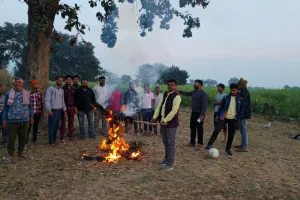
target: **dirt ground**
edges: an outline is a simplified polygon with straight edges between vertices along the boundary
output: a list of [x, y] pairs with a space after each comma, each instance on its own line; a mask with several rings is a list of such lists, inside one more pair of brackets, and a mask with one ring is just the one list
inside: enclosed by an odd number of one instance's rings
[[[300, 199], [300, 142], [292, 139], [295, 134], [300, 133], [300, 125], [295, 123], [274, 122], [269, 130], [263, 127], [266, 122], [262, 119], [256, 118], [249, 121], [249, 143], [250, 147], [248, 153], [234, 153], [233, 159], [228, 158], [224, 153], [223, 135], [219, 136], [215, 146], [220, 152], [220, 156], [217, 160], [209, 158], [206, 153], [187, 146], [189, 139], [189, 110], [183, 109], [180, 115], [180, 127], [177, 132], [176, 143], [176, 161], [174, 170], [166, 172], [159, 171], [159, 163], [164, 156], [163, 145], [159, 136], [139, 136], [127, 135], [125, 140], [130, 141], [137, 140], [145, 143], [143, 150], [146, 156], [141, 162], [124, 160], [110, 166], [104, 162], [97, 165], [97, 161], [81, 162], [74, 159], [84, 151], [93, 154], [97, 152], [96, 146], [100, 140], [100, 135], [96, 140], [87, 139], [74, 143], [69, 141], [65, 144], [52, 147], [48, 147], [46, 133], [39, 135], [38, 144], [34, 149], [26, 149], [35, 156], [33, 160], [16, 159], [15, 163], [8, 165], [0, 164], [0, 199], [61, 199], [65, 200], [124, 199], [141, 199], [145, 200], [156, 199], [185, 199], [189, 200], [198, 199], [236, 200], [251, 199]], [[208, 114], [205, 126], [205, 141], [206, 143], [212, 130], [211, 112]], [[236, 133], [235, 144], [240, 142], [240, 134]], [[1, 149], [0, 155], [6, 155], [6, 149]]]

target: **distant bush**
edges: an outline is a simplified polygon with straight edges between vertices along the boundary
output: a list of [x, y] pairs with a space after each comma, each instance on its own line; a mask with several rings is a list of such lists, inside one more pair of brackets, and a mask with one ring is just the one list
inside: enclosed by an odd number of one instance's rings
[[9, 91], [12, 87], [12, 83], [13, 79], [11, 75], [7, 70], [5, 67], [1, 67], [0, 70], [0, 84], [3, 84], [3, 87], [5, 92]]

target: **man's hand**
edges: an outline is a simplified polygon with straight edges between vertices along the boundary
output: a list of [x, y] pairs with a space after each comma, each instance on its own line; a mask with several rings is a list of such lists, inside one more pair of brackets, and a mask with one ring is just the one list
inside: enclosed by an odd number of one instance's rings
[[30, 124], [33, 125], [34, 123], [34, 119], [31, 119]]
[[2, 128], [6, 128], [7, 126], [7, 122], [3, 122], [2, 124]]
[[163, 121], [162, 120], [160, 124], [163, 126], [166, 126], [167, 124], [167, 123]]
[[215, 100], [214, 99], [213, 105], [217, 105], [218, 102]]
[[75, 114], [78, 114], [78, 111], [76, 107], [75, 108]]
[[200, 121], [203, 122], [205, 118], [203, 115], [201, 116], [200, 117]]
[[217, 117], [214, 119], [219, 120], [219, 116], [215, 116]]
[[151, 123], [156, 123], [156, 119], [152, 118]]
[[49, 111], [48, 115], [51, 116], [53, 116], [53, 112], [51, 111]]

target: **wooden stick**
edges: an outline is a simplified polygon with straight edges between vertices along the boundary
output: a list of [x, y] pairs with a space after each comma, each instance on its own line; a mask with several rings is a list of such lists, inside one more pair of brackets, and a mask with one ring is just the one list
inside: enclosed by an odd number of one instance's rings
[[134, 121], [134, 122], [143, 124], [152, 125], [160, 125], [160, 123], [154, 123], [142, 121]]

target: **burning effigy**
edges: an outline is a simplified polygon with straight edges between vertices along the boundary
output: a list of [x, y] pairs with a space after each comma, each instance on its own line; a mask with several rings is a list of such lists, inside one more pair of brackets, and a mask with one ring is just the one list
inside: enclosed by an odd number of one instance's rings
[[99, 161], [104, 162], [110, 163], [117, 162], [121, 159], [124, 158], [131, 160], [142, 160], [143, 157], [141, 151], [139, 150], [143, 144], [139, 142], [134, 141], [129, 144], [125, 141], [124, 134], [124, 121], [119, 118], [119, 116], [113, 114], [111, 110], [107, 112], [102, 107], [102, 112], [105, 112], [109, 125], [109, 129], [107, 137], [104, 137], [100, 143], [99, 142], [98, 148], [101, 152], [95, 157], [90, 156], [86, 155], [87, 154], [82, 155], [82, 159], [87, 160], [92, 160], [93, 158]]

